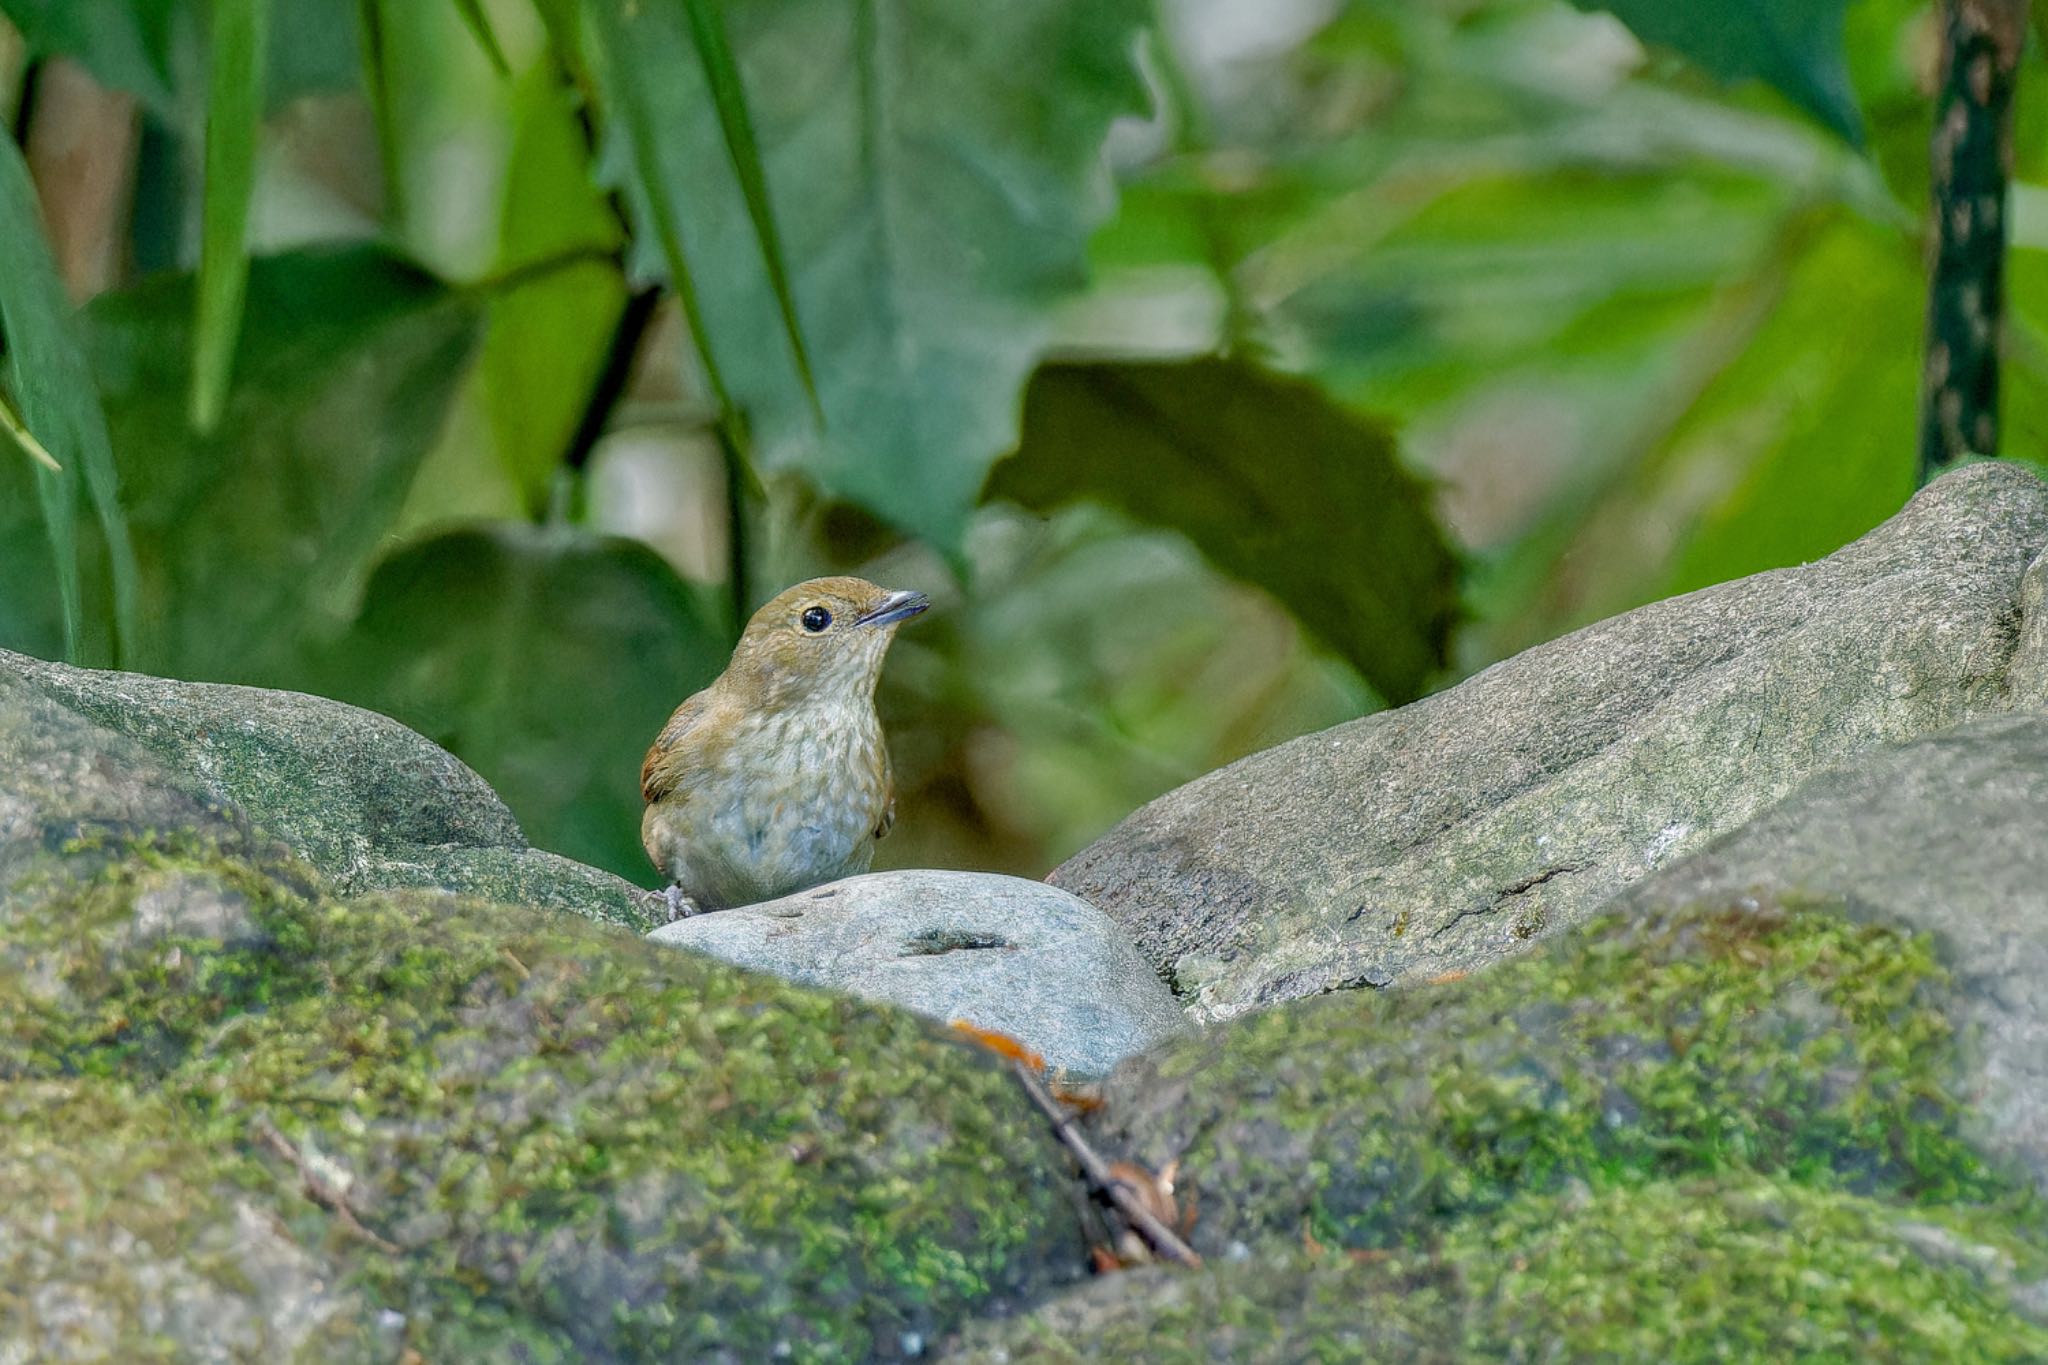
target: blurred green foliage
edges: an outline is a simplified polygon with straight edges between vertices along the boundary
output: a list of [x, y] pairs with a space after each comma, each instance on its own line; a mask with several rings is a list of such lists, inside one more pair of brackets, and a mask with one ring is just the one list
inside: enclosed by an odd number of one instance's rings
[[[538, 843], [651, 881], [637, 848], [637, 757], [669, 708], [719, 670], [745, 612], [789, 580], [839, 570], [931, 591], [941, 607], [900, 639], [883, 686], [904, 807], [883, 861], [1040, 871], [1148, 796], [1253, 749], [1417, 693], [1580, 623], [1673, 591], [1825, 553], [1894, 511], [1912, 484], [1933, 26], [1913, 0], [1271, 0], [1032, 0], [972, 7], [945, 0], [0, 0], [0, 101], [16, 135], [0, 153], [0, 395], [60, 470], [0, 450], [0, 646], [181, 676], [307, 688], [378, 707], [450, 745], [501, 788]], [[2006, 428], [2016, 456], [2042, 457], [2048, 113], [2022, 98]], [[115, 98], [40, 76], [75, 61]], [[99, 239], [114, 242], [111, 272], [82, 267]], [[65, 140], [106, 149], [88, 174]]]

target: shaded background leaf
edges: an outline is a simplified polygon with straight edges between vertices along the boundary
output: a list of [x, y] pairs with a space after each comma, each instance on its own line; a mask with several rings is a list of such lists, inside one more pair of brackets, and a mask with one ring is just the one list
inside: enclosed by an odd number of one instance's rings
[[1153, 363], [1060, 363], [1041, 368], [1026, 391], [1023, 436], [1017, 454], [998, 468], [991, 492], [1043, 510], [1086, 496], [1144, 522], [1182, 531], [1227, 574], [1267, 589], [1393, 702], [1412, 699], [1443, 666], [1457, 598], [1457, 562], [1431, 515], [1427, 487], [1400, 466], [1388, 428], [1328, 403], [1312, 385], [1233, 359]]
[[312, 674], [325, 692], [394, 716], [460, 754], [505, 796], [535, 844], [601, 866], [649, 886], [656, 878], [638, 841], [640, 758], [672, 708], [723, 667], [724, 639], [671, 568], [642, 544], [563, 528], [505, 524], [448, 531], [411, 546], [380, 563], [367, 585], [359, 617], [323, 653]]
[[183, 420], [185, 379], [190, 364], [193, 282], [189, 276], [165, 277], [97, 301], [90, 311], [94, 361], [103, 386], [143, 568], [144, 608], [163, 630], [164, 667], [178, 677], [282, 684], [303, 637], [328, 618], [344, 618], [436, 432], [475, 337], [476, 305], [372, 248], [356, 248], [261, 259], [253, 269], [233, 388], [215, 434], [194, 434]]
[[1843, 38], [1847, 0], [1724, 0], [1708, 5], [1695, 0], [1573, 0], [1582, 6], [1612, 12], [1648, 43], [1672, 47], [1722, 80], [1762, 79], [1852, 143], [1861, 141], [1864, 127], [1850, 78]]

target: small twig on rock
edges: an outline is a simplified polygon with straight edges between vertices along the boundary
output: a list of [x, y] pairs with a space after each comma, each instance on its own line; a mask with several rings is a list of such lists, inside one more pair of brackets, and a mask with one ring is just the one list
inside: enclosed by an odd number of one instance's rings
[[291, 1164], [301, 1176], [304, 1192], [315, 1202], [329, 1209], [347, 1232], [374, 1247], [389, 1254], [401, 1254], [402, 1248], [377, 1234], [362, 1223], [348, 1202], [345, 1193], [316, 1171], [301, 1153], [265, 1115], [258, 1115], [250, 1126], [256, 1139]]
[[1190, 1267], [1200, 1267], [1202, 1260], [1176, 1233], [1149, 1210], [1129, 1183], [1117, 1177], [1106, 1162], [1090, 1147], [1066, 1112], [1025, 1065], [1012, 1061], [1013, 1070], [1030, 1098], [1053, 1123], [1055, 1135], [1072, 1153], [1091, 1185], [1107, 1197], [1160, 1257]]

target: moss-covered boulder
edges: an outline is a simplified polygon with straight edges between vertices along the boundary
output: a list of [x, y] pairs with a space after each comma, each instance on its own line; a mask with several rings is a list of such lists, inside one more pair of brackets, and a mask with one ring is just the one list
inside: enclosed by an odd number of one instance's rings
[[1972, 984], [1949, 969], [1932, 935], [1855, 919], [1836, 905], [1737, 899], [1602, 917], [1547, 948], [1475, 974], [1388, 991], [1347, 992], [1275, 1008], [1168, 1046], [1120, 1068], [1089, 1128], [1099, 1145], [1160, 1169], [1177, 1162], [1180, 1199], [1197, 1211], [1188, 1239], [1211, 1263], [1203, 1277], [1118, 1276], [1010, 1326], [980, 1330], [973, 1358], [1120, 1358], [1110, 1342], [1187, 1341], [1184, 1359], [1555, 1358], [1764, 1358], [1807, 1350], [1853, 1358], [2029, 1359], [2048, 1343], [2048, 1217], [2027, 1169], [1973, 1142], [1977, 1051], [1961, 1029]]
[[1961, 994], [1927, 937], [1855, 922], [1825, 908], [1795, 909], [1750, 903], [1603, 920], [1555, 948], [1443, 985], [1339, 995], [1274, 1009], [1147, 1055], [1118, 1071], [1094, 1127], [1106, 1145], [1160, 1166], [1175, 1158], [1202, 1214], [1192, 1238], [1205, 1254], [1305, 1231], [1335, 1247], [1376, 1250], [1428, 1242], [1446, 1221], [1489, 1213], [1528, 1192], [1552, 1192], [1570, 1180], [1667, 1179], [1738, 1167], [1916, 1203], [2019, 1201], [2026, 1185], [1988, 1163], [1963, 1137], [1965, 1065], [1953, 1025]]
[[1981, 1145], [2022, 1162], [2048, 1190], [2048, 716], [2037, 712], [1989, 717], [1845, 764], [1812, 780], [1764, 815], [1642, 882], [1612, 907], [1613, 914], [1651, 916], [1694, 903], [1828, 898], [1862, 919], [1910, 928], [1934, 940], [1958, 984], [1949, 992], [1951, 1017], [1969, 1043], [1968, 1131]]
[[652, 896], [613, 875], [528, 847], [516, 819], [483, 779], [448, 752], [398, 722], [361, 708], [297, 693], [74, 668], [0, 650], [0, 677], [31, 688], [79, 717], [131, 740], [158, 761], [155, 780], [217, 805], [234, 808], [325, 875], [340, 894], [396, 887], [438, 886], [498, 900], [559, 908], [644, 930], [662, 921]]
[[1518, 1196], [1491, 1218], [1456, 1224], [1430, 1246], [1363, 1256], [1316, 1245], [1248, 1254], [1192, 1273], [1158, 1268], [1107, 1277], [1020, 1318], [976, 1326], [943, 1359], [951, 1365], [1146, 1361], [1164, 1365], [1280, 1365], [1291, 1362], [1620, 1360], [1633, 1361], [1785, 1360], [2019, 1362], [2048, 1356], [2048, 1257], [1988, 1219], [1954, 1212], [1908, 1213], [1887, 1202], [1778, 1179], [1730, 1176]]
[[656, 945], [574, 916], [429, 892], [381, 892], [346, 899], [241, 818], [180, 788], [136, 742], [97, 727], [18, 681], [0, 681], [0, 1359], [495, 1360], [834, 1360], [906, 1355], [974, 1313], [1026, 1302], [1078, 1273], [1085, 1243], [1064, 1160], [1015, 1082], [987, 1056], [916, 1016], [795, 986]]

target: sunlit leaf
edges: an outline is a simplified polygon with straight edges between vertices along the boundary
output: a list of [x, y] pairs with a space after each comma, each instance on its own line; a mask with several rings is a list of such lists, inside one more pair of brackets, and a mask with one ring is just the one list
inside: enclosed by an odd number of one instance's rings
[[100, 398], [77, 335], [72, 310], [42, 230], [34, 188], [14, 140], [0, 136], [0, 260], [0, 343], [5, 345], [4, 379], [26, 431], [53, 456], [57, 469], [35, 466], [38, 494], [52, 553], [68, 655], [77, 658], [85, 631], [77, 531], [77, 509], [81, 477], [89, 493], [106, 545], [117, 650], [132, 651], [136, 645], [136, 573]]
[[1843, 34], [1848, 0], [1573, 0], [1580, 8], [1610, 11], [1646, 42], [1675, 49], [1721, 80], [1759, 79], [1767, 82], [1853, 144], [1862, 142], [1863, 124], [1850, 79]]
[[638, 175], [624, 182], [639, 221], [659, 223], [666, 212], [694, 267], [711, 344], [732, 397], [747, 414], [757, 458], [766, 470], [800, 470], [829, 491], [952, 550], [992, 462], [1015, 443], [1018, 394], [1050, 331], [1052, 311], [1084, 282], [1086, 233], [1104, 211], [1099, 158], [1111, 120], [1147, 109], [1132, 47], [1149, 8], [1136, 0], [1031, 0], [964, 7], [945, 0], [737, 0], [722, 7], [742, 75], [826, 422], [820, 428], [794, 363], [747, 201], [727, 162], [725, 135], [684, 25], [668, 5], [606, 0], [591, 7], [608, 33], [610, 101], [637, 93], [647, 110], [632, 131]]
[[1268, 590], [1391, 701], [1410, 700], [1442, 666], [1456, 602], [1456, 561], [1431, 513], [1427, 487], [1401, 467], [1386, 426], [1338, 408], [1308, 382], [1264, 372], [1242, 361], [1204, 359], [1169, 363], [1053, 364], [1040, 369], [1026, 393], [1022, 440], [1017, 455], [999, 467], [990, 491], [1041, 509], [1092, 497], [1145, 522], [1182, 531], [1224, 571]]
[[533, 843], [651, 885], [655, 876], [639, 843], [641, 757], [674, 706], [723, 668], [729, 647], [671, 568], [643, 544], [566, 529], [507, 524], [454, 531], [405, 548], [376, 567], [355, 624], [323, 655], [321, 686], [336, 695], [394, 716], [448, 747], [483, 774], [509, 802]]
[[564, 260], [581, 250], [589, 257], [501, 291], [492, 301], [479, 363], [496, 453], [533, 514], [545, 509], [551, 484], [583, 417], [627, 299], [624, 281], [610, 254], [618, 248], [618, 224], [591, 178], [588, 152], [574, 115], [551, 72], [542, 67], [519, 77], [513, 102], [514, 129], [503, 198], [497, 275], [520, 277], [536, 264]]
[[502, 76], [510, 77], [511, 71], [506, 56], [480, 0], [454, 0], [459, 14], [496, 71]]
[[190, 420], [201, 432], [211, 431], [219, 420], [230, 382], [248, 282], [247, 230], [262, 112], [270, 0], [213, 0], [209, 83], [205, 135], [202, 234], [190, 383]]
[[96, 301], [89, 310], [93, 348], [128, 489], [147, 598], [164, 638], [165, 670], [189, 678], [283, 682], [304, 633], [346, 613], [435, 437], [473, 344], [477, 305], [368, 247], [267, 257], [254, 265], [234, 378], [215, 432], [196, 434], [183, 420], [184, 375], [192, 343], [194, 281], [189, 276], [163, 277]]

